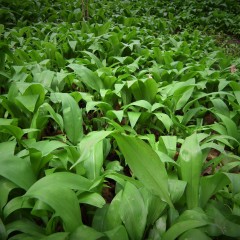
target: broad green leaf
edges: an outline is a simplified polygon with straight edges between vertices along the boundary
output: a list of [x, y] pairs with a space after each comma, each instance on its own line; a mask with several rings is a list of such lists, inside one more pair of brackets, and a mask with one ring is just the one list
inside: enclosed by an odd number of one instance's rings
[[15, 156], [6, 154], [7, 155], [1, 155], [0, 162], [1, 167], [0, 170], [0, 175], [11, 181], [17, 185], [18, 186], [26, 190], [36, 181], [33, 171], [29, 162], [27, 159], [23, 159]]
[[34, 222], [24, 218], [23, 218], [20, 220], [14, 221], [6, 225], [6, 229], [9, 236], [12, 232], [17, 231], [21, 231], [19, 232], [30, 234], [28, 235], [40, 238], [44, 236], [44, 229], [34, 223]]
[[[34, 115], [31, 124], [31, 128], [35, 128], [40, 130], [39, 132], [31, 133], [28, 134], [29, 139], [30, 138], [34, 138], [38, 140], [40, 138], [41, 132], [46, 125], [49, 117], [50, 117], [57, 123], [60, 128], [60, 129], [62, 132], [64, 127], [63, 124], [63, 120], [60, 114], [56, 113], [52, 107], [47, 103], [44, 103], [39, 107], [37, 111]], [[48, 113], [50, 114], [47, 114]]]
[[7, 141], [9, 142], [4, 142], [0, 143], [0, 156], [5, 156], [3, 155], [7, 156], [10, 155], [8, 156], [13, 156], [14, 154], [15, 149], [16, 145], [16, 142], [14, 141]]
[[229, 110], [227, 106], [224, 102], [223, 100], [216, 98], [217, 99], [213, 99], [211, 100], [214, 106], [215, 111], [218, 113], [220, 113], [227, 117], [230, 117], [229, 112]]
[[130, 122], [131, 127], [134, 128], [142, 113], [140, 112], [127, 112], [128, 117]]
[[118, 192], [111, 202], [108, 208], [108, 210], [105, 216], [106, 217], [104, 229], [105, 231], [107, 230], [111, 230], [115, 228], [122, 223], [121, 217], [120, 214], [120, 208], [122, 200], [122, 191]]
[[156, 221], [161, 215], [166, 208], [167, 207], [167, 203], [162, 201], [159, 196], [154, 195], [151, 193], [145, 188], [141, 188], [140, 191], [142, 196], [144, 200], [144, 204], [146, 205], [148, 214], [147, 217], [147, 221], [146, 225], [149, 226], [153, 225]]
[[38, 95], [28, 95], [24, 96], [20, 96], [16, 97], [16, 104], [24, 109], [26, 109], [31, 112], [34, 112], [35, 111], [35, 107], [39, 97]]
[[122, 191], [123, 190], [119, 191], [113, 199], [110, 204], [108, 204], [104, 205], [101, 209], [98, 209], [95, 213], [92, 226], [97, 230], [101, 232], [111, 230], [122, 224], [122, 222], [120, 214], [120, 208], [122, 196]]
[[124, 112], [121, 110], [110, 110], [108, 111], [107, 111], [106, 115], [108, 118], [113, 119], [117, 118], [119, 122], [121, 122], [123, 118]]
[[58, 67], [61, 68], [65, 67], [65, 65], [66, 63], [64, 58], [60, 52], [55, 52], [55, 57]]
[[0, 190], [1, 195], [0, 202], [0, 214], [3, 208], [6, 204], [8, 201], [8, 197], [10, 192], [14, 189], [18, 187], [17, 185], [6, 179], [2, 177], [0, 177], [0, 186], [1, 192]]
[[106, 215], [109, 207], [108, 203], [107, 205], [106, 203], [103, 207], [96, 210], [94, 215], [92, 223], [92, 227], [96, 230], [100, 232], [103, 232], [104, 231], [106, 227], [106, 222], [105, 224], [106, 219]]
[[126, 182], [126, 184], [122, 194], [122, 196], [120, 208], [120, 212], [121, 218], [126, 228], [129, 235], [130, 235], [131, 239], [141, 239], [143, 236], [144, 231], [146, 226], [147, 216], [147, 209], [145, 205], [142, 197], [138, 189], [132, 184], [128, 182]]
[[229, 207], [215, 201], [211, 201], [206, 207], [206, 213], [212, 221], [212, 223], [208, 226], [206, 228], [207, 231], [210, 236], [219, 236], [223, 235], [235, 238], [239, 238], [240, 236], [240, 231], [239, 233], [240, 225], [239, 216], [234, 216], [229, 208]]
[[95, 106], [97, 106], [104, 112], [108, 112], [106, 111], [112, 110], [112, 106], [109, 104], [105, 102], [95, 101], [89, 101], [91, 102], [87, 102], [86, 109], [87, 113], [88, 112], [91, 110], [95, 110]]
[[143, 82], [143, 83], [145, 87], [145, 92], [144, 97], [145, 95], [145, 100], [150, 101], [148, 102], [153, 103], [155, 99], [157, 93], [158, 87], [158, 86], [155, 80], [151, 78], [150, 78]]
[[0, 239], [5, 240], [7, 239], [7, 234], [6, 229], [3, 223], [1, 217], [0, 219]]
[[111, 21], [107, 21], [106, 23], [99, 25], [97, 25], [97, 34], [98, 36], [102, 35], [106, 33], [108, 33], [110, 26], [111, 28], [112, 22]]
[[62, 131], [63, 129], [63, 120], [61, 116], [62, 115], [57, 114], [54, 110], [48, 103], [45, 103], [39, 107], [41, 108], [41, 107], [49, 112], [50, 116], [59, 126]]
[[24, 197], [20, 196], [21, 197], [16, 197], [12, 199], [8, 202], [4, 208], [3, 214], [5, 218], [6, 218], [15, 211], [19, 210], [20, 209], [31, 209], [33, 208], [33, 204], [31, 200], [30, 202], [30, 199], [25, 199]]
[[200, 185], [200, 203], [201, 207], [204, 207], [207, 203], [210, 198], [220, 190], [222, 190], [225, 186], [229, 184], [230, 181], [229, 180], [227, 176], [222, 173], [216, 173], [216, 174], [209, 176], [205, 176], [201, 178]]
[[33, 96], [37, 95], [38, 97], [37, 102], [35, 107], [37, 108], [42, 104], [43, 104], [45, 97], [45, 91], [44, 87], [40, 84], [31, 84], [26, 90], [23, 94], [23, 96]]
[[154, 114], [157, 118], [158, 120], [162, 122], [162, 123], [168, 132], [169, 132], [171, 127], [173, 124], [172, 120], [171, 119], [167, 114], [163, 113], [154, 113]]
[[211, 238], [204, 233], [204, 232], [199, 229], [192, 229], [187, 231], [178, 238], [180, 240], [187, 240], [185, 239], [192, 240], [196, 240], [194, 239], [203, 240], [211, 240]]
[[131, 89], [136, 100], [145, 100], [149, 102], [149, 103], [153, 103], [153, 102], [155, 99], [157, 93], [158, 87], [157, 89], [157, 84], [154, 80], [150, 78], [151, 79], [144, 80], [140, 80], [135, 82], [131, 85]]
[[106, 203], [104, 198], [99, 194], [95, 192], [91, 193], [92, 192], [88, 193], [85, 193], [81, 194], [78, 196], [79, 200], [80, 203], [84, 203], [90, 205], [100, 208], [102, 208], [104, 205]]
[[[79, 145], [81, 153], [81, 155], [79, 159], [77, 161], [71, 168], [75, 167], [77, 164], [85, 160], [90, 156], [90, 152], [94, 150], [96, 144], [97, 144], [107, 137], [109, 135], [113, 132], [111, 131], [95, 131], [88, 134], [88, 135], [83, 138]], [[98, 168], [97, 167], [98, 171], [99, 171], [101, 163], [100, 164]], [[93, 161], [92, 163], [97, 159], [91, 160], [88, 161]]]
[[6, 133], [14, 136], [17, 140], [21, 140], [21, 139], [24, 134], [23, 130], [20, 128], [16, 126], [10, 125], [0, 125], [0, 132]]
[[183, 233], [191, 229], [193, 229], [208, 225], [209, 223], [209, 221], [207, 215], [201, 209], [197, 208], [196, 209], [188, 210], [186, 210], [168, 230], [163, 235], [162, 239], [165, 240], [174, 240]]
[[237, 82], [233, 82], [233, 80], [230, 84], [230, 85], [233, 90], [235, 96], [238, 103], [239, 105], [240, 103], [240, 87], [238, 83]]
[[[79, 206], [79, 201], [75, 193], [70, 189], [75, 189], [81, 191], [87, 191], [90, 189], [91, 183], [90, 181], [77, 174], [60, 172], [58, 173], [54, 173], [43, 178], [34, 183], [24, 196], [25, 199], [32, 198], [36, 198], [50, 206], [55, 211], [55, 215], [60, 217], [63, 221], [65, 231], [72, 231], [78, 227], [81, 223], [81, 214]], [[56, 199], [61, 199], [61, 201], [56, 201]]]
[[89, 154], [87, 158], [84, 160], [83, 165], [86, 171], [86, 175], [88, 179], [94, 179], [101, 175], [100, 174], [103, 166], [104, 157], [103, 154], [103, 142], [101, 141], [97, 143], [93, 146], [93, 148], [89, 151], [88, 155]]
[[240, 193], [240, 187], [239, 183], [240, 179], [240, 175], [239, 174], [229, 173], [224, 173], [229, 179], [231, 181], [232, 187], [232, 192], [233, 194], [237, 194]]
[[[38, 72], [34, 74], [34, 81], [40, 83], [45, 87], [46, 87], [50, 88], [55, 75], [55, 72], [48, 70], [43, 70], [45, 71]], [[53, 56], [53, 60], [55, 57], [56, 56]], [[56, 54], [54, 53], [53, 53], [54, 55]]]
[[89, 180], [88, 179], [76, 174], [68, 172], [57, 172], [52, 174], [51, 174], [44, 177], [39, 180], [32, 186], [30, 190], [36, 192], [34, 191], [38, 191], [38, 189], [43, 188], [46, 186], [51, 186], [54, 188], [53, 186], [58, 187], [56, 186], [60, 186], [66, 188], [78, 190], [82, 192], [88, 191], [90, 188], [92, 184], [93, 183]]
[[167, 221], [167, 217], [168, 216], [164, 215], [162, 216], [158, 219], [157, 220], [152, 228], [149, 232], [148, 239], [151, 239], [158, 240], [162, 239], [162, 234], [166, 232], [167, 224], [166, 219]]
[[171, 207], [172, 205], [168, 189], [168, 177], [164, 165], [161, 161], [158, 156], [151, 148], [151, 147], [138, 138], [119, 134], [113, 134], [113, 136], [116, 140], [119, 147], [124, 156], [126, 161], [136, 177], [145, 185], [145, 187], [160, 197], [163, 201], [167, 202]]
[[76, 102], [69, 94], [65, 93], [52, 93], [51, 96], [51, 100], [53, 101], [62, 102], [63, 114], [64, 126], [67, 136], [71, 142], [75, 145], [81, 141], [83, 135], [82, 120], [82, 112], [78, 106]]
[[68, 239], [69, 233], [67, 232], [57, 232], [59, 233], [54, 233], [48, 236], [46, 236], [40, 239], [41, 240], [64, 240]]
[[103, 239], [107, 239], [107, 237], [105, 238], [102, 237], [106, 236], [102, 233], [98, 232], [94, 229], [88, 226], [82, 225], [83, 226], [79, 226], [74, 232], [70, 234], [69, 239], [70, 240], [82, 239], [83, 240], [90, 240]]
[[201, 149], [197, 138], [197, 134], [196, 133], [186, 138], [184, 142], [181, 147], [178, 159], [180, 175], [181, 175], [181, 179], [187, 182], [186, 195], [186, 199], [188, 208], [191, 209], [199, 206], [199, 193], [200, 179], [202, 167], [203, 162]]
[[239, 140], [240, 139], [239, 136], [239, 132], [236, 125], [233, 120], [230, 119], [230, 118], [219, 113], [215, 114], [220, 117], [220, 118], [224, 124], [227, 130], [228, 135], [236, 139], [237, 140]]
[[97, 64], [95, 65], [99, 68], [103, 68], [104, 66], [97, 56], [92, 53], [87, 51], [83, 51], [84, 54], [88, 55], [91, 59], [91, 61], [95, 64]]
[[180, 109], [188, 102], [192, 95], [193, 94], [194, 86], [184, 86], [186, 87], [182, 87], [175, 91], [173, 96], [176, 106], [175, 105], [175, 110], [179, 110]]
[[150, 103], [144, 100], [138, 100], [140, 101], [136, 101], [129, 104], [125, 106], [124, 105], [124, 110], [129, 108], [131, 106], [136, 106], [147, 109], [149, 111], [151, 111], [151, 107], [152, 107]]
[[196, 108], [190, 109], [186, 112], [185, 113], [183, 118], [181, 122], [183, 125], [187, 125], [187, 124], [192, 118], [197, 116], [197, 114], [201, 111], [206, 111], [206, 109], [202, 107], [198, 107]]
[[175, 179], [169, 179], [169, 189], [172, 202], [175, 203], [180, 200], [180, 199], [183, 195], [187, 184], [185, 181], [183, 181]]
[[67, 146], [65, 143], [58, 141], [51, 140], [53, 141], [45, 140], [43, 140], [45, 141], [40, 141], [28, 144], [27, 142], [26, 144], [28, 148], [36, 149], [42, 153], [42, 156], [46, 156], [52, 152], [53, 151], [59, 148], [62, 148]]
[[96, 74], [89, 69], [82, 65], [75, 64], [71, 64], [67, 66], [72, 69], [73, 69], [77, 76], [78, 75], [81, 79], [81, 80], [84, 84], [92, 89], [97, 90], [95, 91], [100, 92], [100, 89], [104, 88], [102, 81]]
[[77, 43], [77, 41], [68, 41], [69, 45], [71, 48], [74, 53]]
[[119, 239], [124, 240], [128, 240], [129, 238], [125, 227], [121, 225], [119, 225], [119, 226], [113, 229], [106, 232], [104, 232], [108, 238], [110, 240], [114, 240]]
[[175, 136], [161, 136], [159, 139], [158, 145], [158, 149], [162, 152], [167, 154], [172, 158], [174, 157], [176, 153], [177, 141], [177, 137]]

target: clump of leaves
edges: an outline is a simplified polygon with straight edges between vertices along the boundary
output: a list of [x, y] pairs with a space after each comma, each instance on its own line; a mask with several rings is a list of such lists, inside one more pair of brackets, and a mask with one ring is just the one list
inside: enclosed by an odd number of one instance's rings
[[[59, 0], [52, 3], [45, 1], [25, 2], [23, 6], [19, 1], [5, 4], [0, 27], [1, 47], [0, 66], [0, 195], [0, 239], [172, 239], [214, 239], [239, 238], [239, 156], [239, 76], [240, 62], [236, 55], [229, 55], [217, 46], [215, 40], [201, 31], [207, 20], [216, 31], [232, 32], [237, 37], [237, 7], [228, 8], [223, 1], [197, 1], [187, 2], [145, 1], [117, 2], [101, 1], [89, 2], [89, 21], [83, 21], [81, 1], [72, 1], [68, 4]], [[239, 3], [229, 0], [235, 7]], [[208, 13], [202, 17], [202, 9]], [[21, 12], [21, 19], [16, 18]]]

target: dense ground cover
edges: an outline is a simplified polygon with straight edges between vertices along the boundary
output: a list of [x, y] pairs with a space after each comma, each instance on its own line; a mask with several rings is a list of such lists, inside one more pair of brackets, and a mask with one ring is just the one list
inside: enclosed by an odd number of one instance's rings
[[89, 1], [89, 20], [82, 21], [81, 1], [3, 1], [1, 3], [0, 16], [0, 94], [0, 239], [60, 239], [122, 239], [240, 239], [240, 181], [239, 168], [240, 74], [239, 42], [240, 32], [240, 5], [239, 1], [126, 1]]

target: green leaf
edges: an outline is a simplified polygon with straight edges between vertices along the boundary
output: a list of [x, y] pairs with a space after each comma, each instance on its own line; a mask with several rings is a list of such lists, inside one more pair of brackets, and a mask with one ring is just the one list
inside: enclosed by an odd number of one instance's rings
[[16, 142], [14, 141], [7, 141], [9, 142], [4, 142], [0, 143], [0, 156], [13, 156], [14, 154], [15, 149], [16, 145]]
[[134, 128], [136, 124], [142, 113], [140, 112], [127, 112], [128, 117], [130, 122], [131, 127]]
[[207, 231], [210, 236], [219, 236], [223, 235], [235, 238], [239, 238], [240, 236], [240, 231], [239, 233], [240, 225], [239, 216], [234, 216], [228, 206], [221, 204], [223, 203], [218, 203], [214, 201], [211, 201], [206, 207], [206, 213], [212, 221], [212, 222], [206, 229]]
[[101, 171], [103, 166], [104, 157], [103, 156], [103, 142], [101, 141], [97, 143], [96, 143], [90, 151], [88, 157], [84, 160], [83, 164], [85, 169], [86, 169], [86, 175], [88, 179], [94, 179], [100, 176]]
[[129, 108], [131, 106], [136, 106], [147, 109], [148, 111], [152, 111], [151, 110], [152, 105], [148, 102], [144, 100], [138, 100], [140, 101], [136, 101], [129, 104], [125, 106], [124, 105], [124, 110]]
[[[92, 154], [94, 154], [94, 150], [95, 146], [113, 132], [111, 131], [95, 131], [91, 132], [86, 136], [83, 138], [79, 145], [80, 146], [81, 156], [77, 161], [71, 168], [75, 167], [77, 164], [85, 160], [90, 157], [90, 152], [92, 152]], [[96, 158], [87, 160], [89, 161], [88, 164], [90, 164], [93, 166], [98, 159], [97, 160], [97, 155]], [[97, 167], [96, 168], [97, 172], [99, 173], [102, 163], [102, 161], [100, 158], [100, 162], [99, 162]], [[95, 170], [94, 171], [96, 174]], [[95, 155], [91, 155], [93, 156]]]
[[23, 94], [23, 96], [35, 96], [37, 95], [38, 97], [35, 108], [37, 108], [42, 104], [43, 104], [45, 97], [45, 91], [44, 87], [40, 84], [31, 84], [25, 91]]
[[192, 95], [193, 94], [194, 86], [185, 86], [183, 87], [182, 87], [178, 89], [174, 92], [174, 95], [173, 95], [176, 106], [175, 105], [175, 110], [179, 110], [180, 109], [188, 102]]
[[0, 239], [5, 240], [7, 240], [7, 234], [6, 229], [3, 223], [1, 217], [0, 219]]
[[23, 219], [15, 221], [12, 222], [6, 225], [6, 229], [9, 236], [12, 232], [17, 231], [21, 231], [19, 232], [30, 234], [28, 235], [40, 238], [44, 236], [44, 229], [34, 223], [34, 222], [24, 218]]
[[[43, 178], [39, 180], [29, 189], [25, 195], [25, 197], [29, 198], [36, 198], [50, 206], [55, 211], [55, 215], [60, 217], [63, 222], [65, 231], [74, 231], [78, 226], [82, 224], [81, 218], [81, 214], [78, 200], [76, 194], [70, 189], [77, 189], [83, 191], [85, 191], [90, 188], [88, 180], [78, 175], [70, 173], [54, 173]], [[61, 201], [56, 201], [56, 199], [61, 199]]]
[[2, 177], [0, 177], [0, 190], [1, 188], [0, 193], [1, 193], [0, 204], [0, 214], [3, 208], [6, 204], [8, 202], [8, 198], [9, 194], [13, 189], [18, 188], [18, 186], [10, 181]]
[[205, 206], [210, 198], [220, 190], [222, 190], [225, 186], [229, 184], [230, 182], [227, 176], [223, 173], [217, 173], [215, 174], [210, 176], [206, 176], [201, 178], [200, 187], [200, 203], [201, 207], [205, 207]]
[[34, 112], [36, 104], [38, 100], [39, 96], [37, 95], [29, 95], [27, 96], [17, 96], [16, 99], [16, 104], [21, 106], [21, 107], [26, 109], [31, 112]]
[[52, 93], [50, 97], [52, 101], [62, 102], [63, 114], [64, 126], [67, 136], [72, 143], [75, 144], [79, 143], [83, 136], [82, 119], [82, 112], [78, 106], [76, 102], [69, 94], [65, 93]]
[[99, 68], [103, 68], [104, 66], [101, 61], [100, 61], [98, 57], [96, 57], [93, 53], [86, 51], [82, 51], [82, 52], [90, 57], [92, 62]]
[[20, 196], [21, 197], [16, 197], [12, 199], [5, 205], [3, 213], [4, 217], [6, 218], [15, 211], [19, 210], [20, 209], [31, 209], [33, 208], [33, 204], [31, 200], [30, 202], [30, 199], [24, 199], [24, 197]]
[[138, 138], [119, 134], [113, 134], [113, 136], [116, 140], [118, 145], [134, 175], [145, 185], [145, 187], [160, 197], [163, 201], [167, 202], [171, 207], [172, 205], [168, 189], [168, 177], [164, 165], [161, 161], [156, 153], [152, 150], [150, 146]]
[[93, 240], [100, 239], [105, 239], [107, 240], [107, 237], [105, 238], [102, 237], [106, 236], [102, 233], [98, 232], [94, 229], [88, 226], [82, 225], [83, 226], [79, 226], [74, 232], [70, 234], [69, 239], [70, 240], [74, 240], [78, 239], [85, 240]]
[[221, 119], [225, 126], [227, 130], [228, 135], [236, 139], [237, 140], [239, 140], [240, 139], [239, 136], [239, 132], [237, 127], [234, 121], [228, 117], [223, 115], [219, 113], [215, 114]]
[[95, 192], [91, 193], [91, 192], [89, 193], [85, 193], [78, 196], [79, 200], [80, 203], [84, 203], [90, 205], [100, 208], [102, 208], [104, 205], [106, 203], [104, 198], [99, 194]]
[[41, 240], [64, 240], [68, 239], [69, 233], [67, 232], [57, 232], [59, 233], [54, 233], [48, 236], [46, 236], [40, 239]]
[[30, 164], [28, 160], [6, 154], [7, 155], [1, 155], [0, 162], [1, 167], [0, 170], [0, 175], [11, 181], [17, 185], [18, 186], [26, 190], [36, 181], [33, 171]]
[[164, 215], [162, 216], [156, 220], [154, 225], [151, 230], [150, 228], [148, 239], [151, 239], [158, 240], [162, 239], [162, 234], [166, 232], [167, 222], [166, 224], [167, 217], [168, 216]]
[[174, 158], [175, 155], [177, 150], [176, 148], [177, 146], [177, 137], [175, 136], [161, 136], [159, 139], [158, 148], [160, 151], [168, 155], [169, 157]]
[[53, 141], [45, 140], [44, 141], [40, 141], [32, 143], [26, 143], [27, 148], [31, 149], [35, 149], [41, 152], [42, 156], [46, 156], [52, 152], [53, 151], [59, 148], [62, 148], [68, 146], [64, 143], [59, 141], [51, 140]]
[[207, 215], [201, 209], [197, 208], [196, 209], [188, 210], [185, 211], [177, 220], [167, 231], [168, 232], [164, 233], [162, 239], [165, 240], [174, 240], [183, 233], [191, 229], [199, 228], [200, 227], [205, 226], [210, 223], [209, 222]]
[[127, 240], [129, 239], [128, 236], [126, 229], [124, 226], [121, 225], [109, 231], [105, 232], [105, 233], [109, 240], [117, 240], [115, 239]]
[[64, 58], [61, 53], [57, 52], [55, 52], [55, 57], [57, 64], [59, 68], [64, 68], [66, 63]]
[[[45, 71], [38, 72], [32, 75], [34, 75], [34, 81], [40, 83], [45, 87], [46, 87], [50, 88], [55, 75], [55, 72], [48, 70], [43, 70]], [[55, 53], [52, 54], [56, 55], [55, 54]], [[55, 56], [53, 58], [54, 60]]]
[[171, 197], [172, 202], [175, 203], [180, 200], [181, 197], [183, 196], [187, 183], [184, 181], [179, 180], [175, 179], [169, 179], [169, 189]]
[[145, 188], [141, 188], [140, 191], [142, 196], [144, 200], [145, 206], [146, 204], [148, 214], [147, 217], [147, 226], [152, 226], [161, 215], [166, 208], [167, 207], [167, 203], [162, 201], [159, 196], [154, 195], [151, 193]]
[[157, 93], [158, 87], [157, 89], [157, 84], [154, 80], [150, 78], [151, 79], [144, 80], [140, 80], [135, 82], [131, 85], [131, 89], [133, 93], [135, 99], [138, 100], [145, 100], [149, 102], [149, 103], [153, 103], [155, 99]]
[[147, 210], [142, 197], [138, 189], [132, 184], [128, 182], [126, 182], [126, 184], [122, 194], [122, 196], [120, 208], [120, 212], [121, 218], [126, 228], [129, 235], [130, 235], [131, 239], [142, 239], [143, 234], [146, 226], [147, 214]]
[[110, 204], [107, 204], [103, 206], [103, 208], [97, 210], [94, 216], [92, 226], [97, 230], [101, 232], [111, 230], [122, 224], [122, 222], [120, 214], [120, 208], [122, 197], [122, 191], [123, 190], [119, 191], [113, 199]]
[[113, 119], [117, 118], [119, 122], [121, 122], [123, 118], [124, 112], [121, 110], [110, 110], [108, 111], [107, 111], [106, 115], [108, 118]]
[[207, 236], [204, 232], [199, 229], [192, 229], [187, 231], [178, 238], [180, 240], [187, 240], [185, 239], [192, 240], [196, 240], [194, 239], [201, 240], [211, 240], [211, 238]]
[[200, 206], [199, 205], [199, 190], [200, 180], [202, 165], [203, 162], [201, 149], [198, 140], [197, 135], [196, 133], [188, 137], [187, 137], [181, 147], [178, 160], [181, 179], [187, 182], [186, 197], [187, 205], [189, 209]]
[[23, 130], [20, 128], [16, 126], [8, 125], [0, 125], [0, 132], [6, 133], [14, 136], [17, 140], [21, 140], [21, 139], [24, 134]]
[[100, 92], [100, 89], [104, 88], [102, 81], [96, 74], [89, 69], [82, 65], [75, 64], [71, 64], [67, 66], [72, 69], [73, 69], [77, 76], [78, 75], [81, 79], [81, 80], [84, 84], [92, 89], [97, 90], [95, 91]]
[[173, 124], [172, 120], [171, 119], [167, 114], [163, 113], [154, 113], [154, 114], [157, 118], [158, 120], [162, 122], [162, 123], [168, 132], [169, 132], [171, 127]]
[[74, 53], [77, 43], [77, 41], [68, 41], [69, 45], [71, 48]]

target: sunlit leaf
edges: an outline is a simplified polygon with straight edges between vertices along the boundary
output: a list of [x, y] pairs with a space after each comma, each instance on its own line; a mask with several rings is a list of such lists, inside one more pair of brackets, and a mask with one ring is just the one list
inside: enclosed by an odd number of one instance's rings
[[135, 137], [120, 135], [122, 134], [115, 134], [113, 135], [117, 142], [121, 151], [134, 174], [138, 177], [141, 182], [151, 191], [159, 196], [162, 200], [167, 202], [171, 207], [172, 205], [170, 198], [168, 189], [167, 174], [165, 168], [163, 164], [156, 153], [152, 150], [150, 146], [149, 146], [141, 140]]

